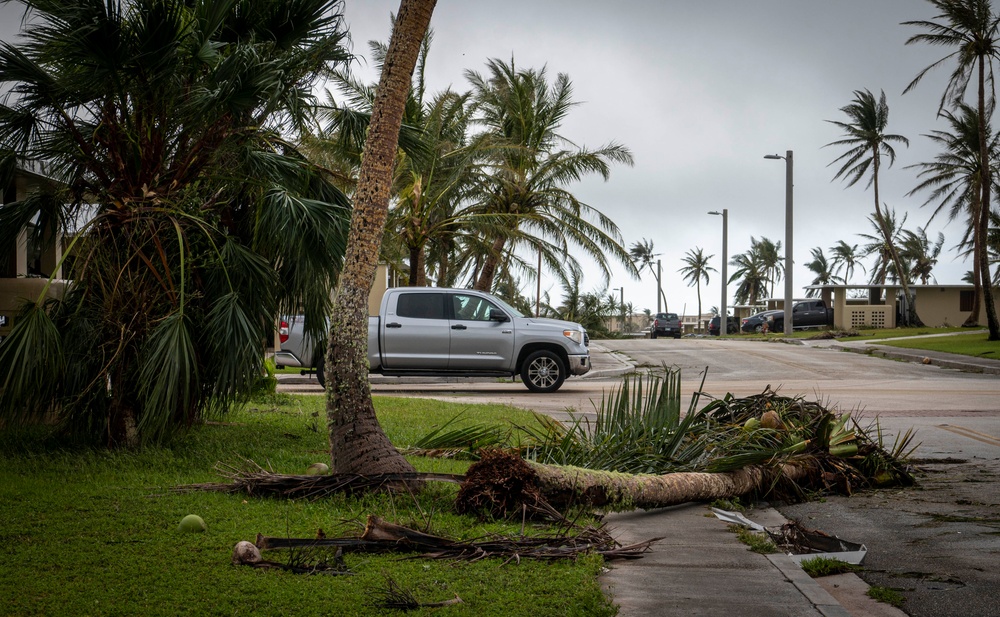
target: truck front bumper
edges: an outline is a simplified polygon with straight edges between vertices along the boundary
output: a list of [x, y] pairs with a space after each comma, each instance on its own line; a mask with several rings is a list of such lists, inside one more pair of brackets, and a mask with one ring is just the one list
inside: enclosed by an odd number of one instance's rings
[[569, 373], [572, 375], [581, 375], [585, 374], [591, 370], [591, 363], [589, 354], [584, 354], [580, 355], [568, 355], [569, 367]]

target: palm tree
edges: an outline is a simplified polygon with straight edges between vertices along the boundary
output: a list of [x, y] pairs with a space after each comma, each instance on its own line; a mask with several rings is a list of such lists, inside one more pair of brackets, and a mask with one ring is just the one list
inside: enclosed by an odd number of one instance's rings
[[765, 270], [770, 286], [768, 290], [768, 295], [773, 297], [773, 290], [776, 283], [784, 274], [784, 265], [781, 253], [781, 241], [775, 242], [763, 236], [759, 241], [751, 236], [751, 245], [757, 253]]
[[387, 438], [381, 428], [375, 414], [368, 376], [367, 340], [368, 330], [368, 296], [374, 282], [380, 245], [386, 221], [399, 133], [412, 75], [423, 38], [427, 31], [436, 0], [402, 0], [394, 25], [373, 106], [359, 171], [348, 245], [335, 303], [326, 353], [326, 406], [332, 469], [340, 473], [358, 472], [376, 474], [412, 471], [412, 467]]
[[830, 248], [833, 257], [830, 263], [833, 268], [833, 273], [839, 277], [842, 270], [845, 274], [841, 279], [845, 284], [849, 282], [853, 274], [856, 267], [861, 267], [866, 272], [864, 266], [860, 261], [860, 256], [858, 252], [858, 244], [850, 245], [841, 239], [837, 244]]
[[644, 269], [648, 270], [656, 277], [658, 298], [657, 312], [661, 312], [661, 305], [664, 310], [668, 310], [666, 298], [662, 288], [661, 274], [658, 269], [654, 269], [654, 266], [659, 266], [659, 261], [654, 259], [660, 255], [654, 252], [653, 241], [644, 238], [639, 242], [633, 243], [629, 250], [630, 256], [640, 272]]
[[939, 232], [936, 242], [931, 243], [924, 228], [917, 227], [917, 231], [903, 230], [901, 258], [909, 264], [908, 269], [914, 280], [919, 280], [923, 285], [927, 285], [932, 279], [937, 282], [933, 276], [932, 271], [938, 260], [944, 241], [944, 234]]
[[[874, 256], [870, 277], [870, 283], [883, 286], [889, 281], [900, 282], [908, 279], [908, 270], [906, 262], [901, 260], [897, 262], [892, 259], [892, 248], [901, 244], [901, 240], [904, 233], [903, 227], [908, 216], [904, 214], [901, 221], [897, 221], [896, 214], [893, 209], [889, 209], [883, 214], [874, 213], [867, 218], [876, 233], [872, 234], [859, 234], [866, 242], [861, 248], [861, 254], [865, 257]], [[884, 239], [887, 232], [889, 240]]]
[[569, 77], [561, 73], [550, 86], [545, 70], [518, 70], [514, 64], [492, 59], [487, 64], [487, 77], [469, 70], [465, 73], [473, 88], [478, 119], [491, 143], [491, 153], [487, 160], [478, 195], [482, 220], [490, 223], [494, 233], [486, 239], [489, 245], [476, 274], [475, 289], [490, 290], [497, 272], [508, 265], [518, 246], [531, 246], [534, 254], [546, 240], [551, 250], [542, 252], [547, 266], [556, 273], [562, 272], [567, 261], [576, 261], [569, 253], [570, 246], [578, 247], [600, 267], [607, 281], [610, 276], [609, 259], [617, 259], [633, 276], [638, 277], [638, 272], [621, 243], [621, 235], [616, 224], [598, 210], [578, 200], [565, 186], [595, 172], [607, 181], [612, 163], [632, 164], [632, 154], [622, 145], [610, 144], [593, 151], [575, 147], [557, 132], [573, 104]]
[[[976, 79], [978, 119], [990, 118], [989, 110], [995, 102], [992, 61], [1000, 56], [997, 43], [1000, 32], [1000, 16], [993, 12], [991, 0], [927, 0], [940, 11], [933, 21], [919, 20], [902, 23], [927, 30], [909, 38], [906, 43], [925, 43], [954, 49], [949, 54], [922, 70], [904, 90], [904, 94], [914, 88], [929, 71], [955, 58], [957, 64], [942, 95], [939, 112], [948, 104], [962, 101], [974, 74]], [[985, 247], [989, 224], [989, 215], [993, 180], [987, 122], [979, 122], [980, 199], [979, 218], [976, 228], [979, 246]], [[984, 250], [978, 254], [982, 295], [986, 309], [990, 341], [1000, 340], [1000, 325], [993, 297], [988, 258]], [[990, 87], [990, 97], [986, 93], [988, 80]]]
[[707, 263], [714, 255], [705, 256], [702, 248], [697, 247], [688, 251], [682, 259], [682, 261], [685, 265], [678, 270], [683, 274], [684, 280], [688, 281], [688, 286], [696, 286], [698, 306], [699, 326], [699, 330], [701, 330], [701, 319], [702, 309], [700, 293], [700, 285], [703, 280], [707, 286], [709, 282], [709, 272], [717, 271]]
[[[982, 250], [980, 234], [976, 232], [980, 215], [982, 192], [980, 182], [982, 168], [979, 149], [980, 119], [976, 109], [962, 102], [956, 108], [957, 114], [944, 109], [939, 115], [947, 120], [951, 127], [951, 132], [936, 130], [926, 136], [942, 148], [934, 162], [919, 163], [911, 166], [920, 169], [918, 177], [924, 179], [908, 195], [923, 191], [931, 191], [924, 204], [938, 203], [929, 221], [947, 207], [950, 221], [965, 212], [967, 218], [967, 227], [959, 247], [971, 246], [973, 255], [973, 281], [974, 293], [973, 310], [963, 325], [978, 326], [982, 289], [982, 282], [979, 272], [981, 263], [979, 255]], [[987, 121], [986, 128], [991, 169], [996, 166], [1000, 150], [997, 136], [993, 135]]]
[[[898, 143], [908, 146], [909, 140], [904, 136], [885, 133], [889, 112], [884, 90], [877, 101], [871, 92], [867, 90], [855, 91], [853, 101], [840, 109], [847, 117], [849, 122], [829, 121], [843, 130], [845, 134], [844, 139], [832, 142], [826, 146], [844, 146], [849, 148], [830, 164], [843, 162], [833, 179], [846, 179], [848, 186], [852, 186], [864, 177], [869, 176], [867, 187], [873, 188], [875, 211], [874, 221], [879, 224], [887, 220], [883, 215], [879, 192], [879, 174], [883, 156], [887, 157], [889, 167], [895, 161], [895, 152], [891, 144]], [[904, 325], [918, 325], [912, 296], [905, 278], [900, 278], [908, 309], [904, 317]], [[902, 272], [902, 265], [888, 229], [881, 229], [886, 249], [896, 272]]]
[[[814, 286], [819, 285], [827, 285], [844, 282], [843, 280], [834, 273], [832, 263], [828, 261], [821, 247], [816, 247], [811, 249], [812, 261], [806, 264], [807, 268], [816, 275], [810, 284]], [[819, 290], [813, 289], [807, 290], [807, 297], [814, 297], [819, 294]]]
[[320, 333], [344, 250], [349, 203], [322, 171], [308, 162], [287, 139], [311, 123], [312, 86], [334, 63], [347, 61], [342, 23], [335, 0], [249, 0], [243, 3], [178, 0], [111, 2], [26, 2], [32, 18], [24, 24], [23, 45], [0, 44], [0, 79], [13, 85], [0, 108], [0, 156], [5, 163], [43, 161], [48, 174], [64, 187], [51, 194], [39, 194], [0, 208], [0, 242], [10, 246], [35, 219], [44, 236], [85, 223], [71, 248], [73, 282], [60, 300], [30, 303], [0, 348], [0, 412], [10, 420], [27, 420], [53, 412], [72, 433], [126, 448], [152, 442], [247, 399], [264, 369], [262, 343], [272, 334], [275, 314], [295, 308], [314, 318], [313, 333]]
[[738, 304], [748, 304], [752, 306], [757, 305], [760, 298], [767, 294], [769, 280], [766, 266], [760, 257], [756, 242], [751, 244], [751, 248], [745, 253], [734, 255], [730, 262], [735, 269], [727, 283], [739, 282], [734, 294], [734, 298]]

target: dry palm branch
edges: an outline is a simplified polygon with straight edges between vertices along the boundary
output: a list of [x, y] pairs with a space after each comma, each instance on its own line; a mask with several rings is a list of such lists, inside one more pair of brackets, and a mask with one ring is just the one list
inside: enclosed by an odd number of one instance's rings
[[246, 460], [242, 469], [221, 462], [214, 467], [221, 476], [229, 478], [230, 482], [185, 485], [174, 488], [177, 492], [200, 491], [211, 491], [293, 499], [297, 498], [318, 499], [334, 494], [355, 494], [385, 490], [398, 490], [405, 491], [424, 482], [433, 481], [453, 483], [462, 483], [464, 476], [456, 474], [430, 473], [397, 473], [372, 475], [350, 474], [298, 475], [278, 474], [263, 468], [253, 461]]
[[407, 553], [416, 558], [448, 559], [474, 561], [494, 557], [517, 561], [521, 559], [550, 560], [573, 558], [585, 553], [596, 553], [608, 560], [640, 558], [660, 537], [627, 546], [620, 546], [603, 527], [587, 527], [572, 535], [561, 533], [550, 535], [514, 538], [494, 536], [486, 539], [466, 541], [448, 539], [391, 523], [375, 516], [369, 516], [364, 532], [360, 537], [322, 538], [290, 538], [258, 536], [255, 544], [261, 550], [290, 549], [294, 550], [327, 548], [342, 553]]

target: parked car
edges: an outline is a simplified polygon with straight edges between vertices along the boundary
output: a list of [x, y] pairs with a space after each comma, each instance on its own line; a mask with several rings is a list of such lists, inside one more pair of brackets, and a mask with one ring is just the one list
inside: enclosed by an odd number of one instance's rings
[[[793, 329], [802, 329], [822, 327], [833, 324], [833, 310], [828, 308], [822, 300], [810, 300], [794, 303], [792, 309], [792, 321]], [[784, 310], [769, 310], [754, 315], [742, 321], [741, 329], [745, 332], [762, 332], [766, 326], [768, 332], [784, 332]]]
[[[734, 334], [739, 332], [740, 328], [739, 320], [734, 316], [729, 316], [727, 320], [727, 334]], [[718, 315], [713, 317], [709, 324], [708, 329], [709, 335], [718, 336], [720, 333], [720, 324], [721, 320]]]
[[679, 316], [675, 313], [664, 313], [656, 313], [650, 328], [650, 336], [653, 340], [662, 335], [676, 338], [680, 338], [683, 333], [683, 327]]

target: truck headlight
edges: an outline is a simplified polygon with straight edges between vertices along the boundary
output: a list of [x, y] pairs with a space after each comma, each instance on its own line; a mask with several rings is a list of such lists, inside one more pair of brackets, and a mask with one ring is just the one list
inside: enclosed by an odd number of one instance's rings
[[568, 329], [563, 331], [563, 335], [581, 346], [583, 343], [583, 332], [579, 330], [574, 330]]

